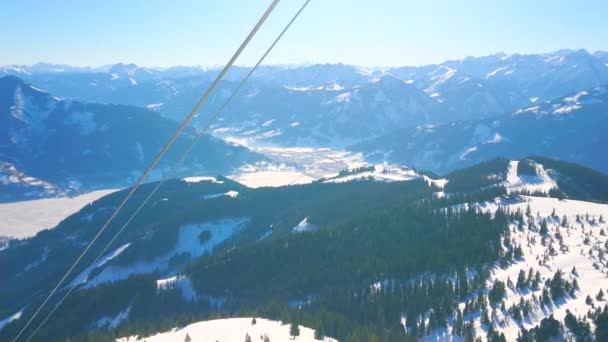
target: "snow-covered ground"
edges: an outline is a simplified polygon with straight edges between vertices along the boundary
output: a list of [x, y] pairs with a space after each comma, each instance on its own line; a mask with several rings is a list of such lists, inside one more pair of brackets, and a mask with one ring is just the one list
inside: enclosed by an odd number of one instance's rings
[[245, 172], [230, 176], [231, 179], [252, 188], [265, 187], [275, 187], [298, 184], [308, 184], [316, 179], [303, 173], [292, 169], [278, 170], [274, 171], [270, 170], [259, 169], [255, 171]]
[[[327, 148], [312, 148], [308, 147], [292, 148], [264, 147], [254, 149], [270, 158], [271, 162], [265, 162], [255, 165], [247, 165], [228, 177], [238, 182], [253, 188], [268, 186], [274, 187], [297, 184], [304, 184], [323, 179], [327, 182], [339, 183], [365, 179], [373, 179], [379, 181], [403, 181], [415, 179], [421, 177], [414, 170], [394, 165], [383, 164], [373, 165], [375, 169], [371, 171], [353, 173], [343, 176], [339, 175], [340, 171], [349, 170], [372, 165], [366, 162], [361, 154], [354, 154], [348, 151], [334, 150]], [[438, 186], [443, 187], [445, 180], [439, 180]], [[427, 182], [436, 182], [426, 177]]]
[[199, 297], [194, 288], [189, 278], [183, 275], [160, 279], [157, 280], [157, 290], [160, 291], [172, 289], [179, 289], [180, 293], [182, 294], [183, 298], [189, 301], [194, 301]]
[[[552, 314], [562, 322], [567, 310], [577, 317], [586, 315], [592, 307], [584, 302], [588, 295], [592, 298], [596, 306], [608, 304], [607, 299], [598, 302], [595, 298], [600, 289], [608, 292], [608, 260], [605, 255], [605, 247], [607, 242], [608, 224], [599, 220], [602, 215], [605, 222], [608, 217], [608, 205], [572, 200], [561, 200], [553, 198], [525, 196], [521, 196], [521, 201], [497, 199], [477, 205], [481, 210], [495, 212], [500, 205], [513, 211], [521, 210], [524, 215], [529, 205], [531, 216], [525, 218], [524, 228], [520, 231], [516, 222], [510, 225], [512, 242], [522, 246], [524, 258], [505, 268], [494, 267], [488, 289], [495, 280], [516, 282], [521, 269], [527, 274], [532, 267], [534, 272], [539, 271], [542, 278], [539, 290], [508, 288], [505, 303], [507, 309], [513, 305], [519, 303], [521, 299], [528, 300], [534, 295], [540, 297], [544, 281], [552, 278], [558, 269], [563, 272], [563, 278], [572, 283], [575, 278], [580, 289], [573, 296], [568, 295], [542, 308], [538, 302], [533, 303], [531, 314], [520, 323], [506, 313], [498, 309], [494, 323], [496, 329], [504, 333], [508, 341], [515, 340], [521, 327], [528, 329], [537, 325], [544, 318]], [[538, 230], [543, 220], [546, 220], [549, 232], [544, 238]], [[484, 334], [480, 321], [476, 319], [477, 334]], [[529, 219], [536, 228], [530, 230], [527, 223]], [[561, 225], [565, 215], [567, 222], [566, 228]], [[561, 243], [558, 237], [558, 231], [562, 238]], [[577, 273], [571, 273], [574, 266]], [[460, 309], [465, 307], [463, 302]]]
[[399, 181], [405, 181], [420, 178], [418, 173], [411, 169], [383, 164], [374, 165], [374, 170], [367, 171], [350, 174], [329, 179], [324, 182], [339, 183], [348, 182], [356, 180], [362, 180], [373, 179], [373, 180], [390, 182]]
[[541, 164], [536, 164], [536, 169], [537, 175], [534, 176], [530, 175], [520, 175], [517, 171], [519, 161], [510, 161], [507, 173], [507, 178], [504, 184], [509, 192], [527, 191], [530, 192], [542, 192], [547, 193], [552, 189], [557, 187], [557, 183], [550, 177], [548, 173]]
[[299, 224], [292, 229], [292, 232], [295, 233], [300, 233], [310, 231], [315, 229], [315, 226], [308, 221], [309, 217], [305, 217]]
[[[271, 342], [279, 342], [294, 341], [291, 337], [289, 334], [290, 328], [290, 323], [284, 324], [280, 322], [260, 318], [256, 318], [256, 324], [252, 325], [252, 317], [245, 318], [232, 318], [198, 322], [181, 328], [175, 328], [170, 331], [146, 337], [133, 336], [117, 339], [118, 342], [133, 342], [137, 341], [158, 342], [163, 342], [184, 341], [187, 335], [194, 341], [243, 342], [247, 334], [251, 337], [252, 341], [263, 341], [262, 336], [267, 335]], [[314, 331], [308, 327], [299, 326], [300, 334], [295, 341], [307, 342], [320, 341], [334, 342], [338, 340], [327, 338], [323, 340], [318, 340], [314, 338]]]
[[98, 319], [97, 321], [93, 322], [92, 326], [97, 329], [105, 328], [106, 329], [113, 329], [115, 328], [128, 318], [132, 307], [130, 304], [129, 306], [122, 311], [117, 314], [116, 316], [112, 317], [105, 316]]
[[200, 176], [196, 177], [187, 177], [182, 179], [186, 182], [192, 183], [196, 183], [205, 181], [209, 181], [214, 183], [223, 184], [223, 181], [217, 180], [217, 178], [216, 177], [204, 176]]
[[33, 236], [40, 231], [47, 228], [52, 228], [68, 216], [76, 212], [86, 205], [117, 190], [112, 189], [95, 191], [72, 198], [52, 198], [0, 204], [0, 236], [9, 236], [15, 238], [25, 238]]
[[272, 161], [243, 167], [228, 177], [249, 187], [278, 186], [309, 183], [320, 178], [327, 178], [337, 175], [339, 171], [350, 168], [354, 168], [366, 165], [362, 155], [340, 150], [335, 150], [327, 148], [299, 147], [282, 148], [276, 147], [258, 147], [248, 146], [255, 151], [266, 155]]
[[22, 308], [22, 309], [15, 313], [1, 320], [0, 321], [0, 329], [1, 331], [4, 327], [4, 326], [13, 321], [20, 319], [22, 315], [24, 308]]

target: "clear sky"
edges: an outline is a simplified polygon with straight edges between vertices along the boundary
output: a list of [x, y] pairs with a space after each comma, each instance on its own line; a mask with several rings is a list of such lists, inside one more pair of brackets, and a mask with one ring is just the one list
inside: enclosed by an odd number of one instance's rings
[[[469, 56], [479, 56], [498, 52], [521, 53], [547, 52], [563, 48], [584, 48], [590, 51], [608, 50], [608, 0], [328, 0], [312, 0], [311, 4], [269, 57], [267, 63], [338, 62], [370, 66], [393, 65], [420, 65]], [[140, 65], [153, 66], [224, 64], [271, 0], [109, 0], [99, 1], [77, 0], [30, 0], [16, 1], [0, 0], [0, 65], [43, 62], [95, 66], [120, 62], [133, 62]], [[282, 0], [252, 45], [236, 64], [249, 65], [254, 62], [304, 0]]]

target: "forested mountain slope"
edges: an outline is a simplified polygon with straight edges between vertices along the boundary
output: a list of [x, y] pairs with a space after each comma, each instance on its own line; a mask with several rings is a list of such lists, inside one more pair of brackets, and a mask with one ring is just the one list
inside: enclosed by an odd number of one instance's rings
[[[321, 181], [306, 185], [251, 189], [222, 177], [201, 179], [198, 183], [176, 180], [166, 183], [150, 203], [96, 264], [90, 265], [101, 248], [98, 244], [61, 290], [77, 287], [37, 336], [35, 340], [105, 340], [134, 335], [144, 336], [202, 320], [223, 317], [263, 317], [298, 323], [341, 341], [399, 341], [410, 338], [465, 338], [472, 336], [500, 340], [502, 334], [511, 341], [520, 333], [544, 342], [544, 336], [600, 335], [604, 328], [603, 298], [597, 288], [608, 289], [604, 258], [608, 210], [605, 186], [608, 176], [579, 166], [537, 157], [518, 160], [496, 159], [439, 177], [421, 173], [407, 181], [390, 182], [363, 177], [341, 182]], [[104, 197], [63, 221], [55, 228], [28, 240], [14, 241], [1, 253], [0, 317], [14, 318], [0, 330], [1, 340], [14, 335], [107, 216], [124, 194], [124, 190]], [[145, 185], [101, 239], [106, 244], [154, 183]], [[345, 171], [342, 176], [370, 173], [368, 168]]]

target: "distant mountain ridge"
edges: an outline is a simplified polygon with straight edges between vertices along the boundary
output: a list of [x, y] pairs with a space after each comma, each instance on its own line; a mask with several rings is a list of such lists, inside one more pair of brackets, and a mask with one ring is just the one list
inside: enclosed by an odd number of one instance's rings
[[[146, 109], [123, 105], [110, 105], [57, 99], [46, 92], [13, 76], [0, 77], [0, 159], [3, 163], [2, 200], [42, 197], [73, 191], [104, 187], [126, 186], [138, 176], [157, 153], [176, 128], [178, 124]], [[205, 136], [179, 173], [199, 172], [214, 173], [227, 172], [247, 163], [262, 159], [262, 157], [242, 147], [229, 144], [210, 136]], [[160, 169], [166, 168], [194, 137], [194, 130], [189, 129], [176, 141], [175, 148], [169, 152]], [[158, 169], [154, 177], [159, 177]]]
[[[395, 128], [496, 117], [534, 104], [559, 98], [571, 93], [608, 84], [607, 53], [599, 51], [591, 54], [585, 50], [565, 50], [539, 54], [496, 54], [416, 67], [366, 68], [341, 64], [318, 64], [298, 66], [264, 66], [258, 69], [251, 80], [226, 110], [225, 119], [214, 127], [218, 136], [237, 137], [262, 144], [333, 144], [345, 146], [351, 143], [381, 135]], [[192, 67], [150, 68], [121, 63], [101, 68], [77, 68], [39, 64], [31, 67], [17, 66], [0, 69], [0, 74], [15, 74], [60, 97], [89, 101], [133, 105], [150, 108], [176, 120], [183, 118], [204, 88], [208, 86], [219, 70], [215, 68]], [[249, 69], [235, 66], [228, 74], [194, 123], [200, 125], [228, 96]], [[263, 128], [256, 127], [266, 123]]]
[[540, 102], [505, 115], [484, 119], [469, 120], [435, 125], [423, 125], [403, 130], [396, 130], [379, 138], [364, 142], [354, 146], [354, 150], [363, 151], [372, 159], [389, 160], [437, 172], [444, 172], [474, 164], [495, 157], [521, 158], [528, 155], [540, 155], [583, 164], [604, 172], [608, 172], [608, 155], [603, 152], [604, 146], [608, 146], [608, 138], [604, 132], [608, 126], [608, 85], [576, 92], [562, 98], [551, 101]]

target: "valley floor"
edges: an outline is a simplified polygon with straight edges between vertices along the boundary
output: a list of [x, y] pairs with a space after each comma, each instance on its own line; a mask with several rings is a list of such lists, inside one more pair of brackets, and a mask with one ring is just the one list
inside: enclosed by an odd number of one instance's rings
[[366, 164], [361, 154], [354, 154], [348, 151], [336, 150], [328, 148], [304, 147], [291, 148], [271, 147], [261, 147], [247, 146], [255, 151], [263, 154], [269, 158], [271, 162], [254, 165], [248, 165], [235, 172], [230, 178], [249, 187], [278, 186], [309, 183], [318, 179], [337, 175], [341, 170], [358, 167]]
[[34, 236], [41, 230], [54, 227], [65, 218], [79, 210], [86, 205], [104, 196], [116, 191], [115, 189], [109, 189], [95, 191], [71, 198], [51, 198], [0, 204], [0, 216], [2, 219], [0, 223], [0, 236], [23, 239]]

